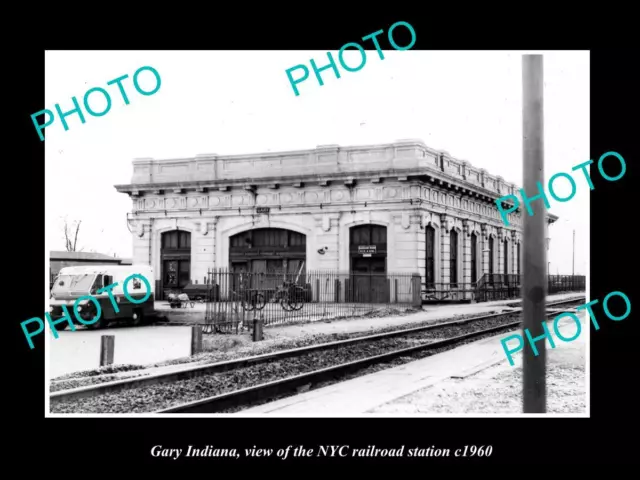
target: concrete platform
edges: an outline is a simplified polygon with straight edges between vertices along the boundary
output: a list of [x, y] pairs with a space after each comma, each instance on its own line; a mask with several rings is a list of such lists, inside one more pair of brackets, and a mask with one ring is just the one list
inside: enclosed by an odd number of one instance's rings
[[[292, 416], [299, 417], [347, 417], [364, 415], [397, 416], [437, 415], [443, 413], [479, 413], [490, 414], [507, 413], [520, 414], [522, 410], [521, 401], [518, 396], [521, 391], [521, 353], [514, 355], [515, 366], [510, 366], [504, 352], [500, 341], [512, 333], [503, 333], [449, 351], [406, 364], [242, 411], [236, 415], [259, 416], [268, 415], [286, 417]], [[574, 342], [566, 343], [554, 338], [556, 347], [552, 349], [547, 341], [547, 357], [549, 365], [559, 365], [563, 368], [560, 380], [556, 370], [548, 370], [549, 398], [566, 396], [567, 392], [555, 392], [570, 383], [572, 396], [583, 402], [585, 393], [585, 339], [589, 325], [585, 325], [584, 314], [580, 314], [583, 333]], [[467, 392], [484, 402], [481, 408], [469, 409], [469, 404], [457, 401], [455, 395], [447, 395], [455, 383], [456, 394]], [[573, 336], [577, 329], [571, 319], [563, 319], [560, 323], [560, 332], [567, 337]], [[563, 404], [558, 410], [585, 414], [586, 410]], [[508, 395], [498, 392], [500, 388], [508, 390], [510, 394], [509, 400], [504, 400]]]

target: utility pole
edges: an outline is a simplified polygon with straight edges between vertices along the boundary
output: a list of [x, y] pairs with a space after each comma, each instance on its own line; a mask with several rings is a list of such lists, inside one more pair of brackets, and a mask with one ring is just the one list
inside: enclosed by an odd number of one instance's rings
[[[542, 337], [545, 332], [542, 325], [545, 320], [547, 287], [544, 267], [547, 262], [546, 258], [545, 239], [546, 211], [543, 203], [540, 199], [530, 204], [534, 211], [534, 215], [524, 215], [524, 274], [522, 290], [523, 306], [523, 329], [522, 336], [524, 340], [523, 363], [523, 413], [546, 413], [546, 338]], [[523, 55], [522, 66], [523, 91], [523, 182], [525, 191], [530, 195], [538, 192], [537, 181], [544, 185], [543, 72], [543, 55]], [[539, 339], [534, 343], [539, 355], [535, 355], [524, 329], [528, 329], [532, 339]]]

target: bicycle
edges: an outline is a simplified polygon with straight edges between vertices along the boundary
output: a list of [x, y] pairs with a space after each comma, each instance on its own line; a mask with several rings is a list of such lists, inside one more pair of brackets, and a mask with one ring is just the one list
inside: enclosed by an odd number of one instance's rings
[[241, 296], [241, 304], [244, 311], [262, 310], [265, 307], [266, 303], [264, 295], [258, 291], [253, 291], [245, 290]]
[[296, 311], [302, 309], [304, 305], [305, 293], [304, 289], [298, 285], [297, 285], [292, 282], [288, 282], [284, 281], [282, 285], [278, 287], [272, 299], [272, 303], [279, 302], [284, 311]]

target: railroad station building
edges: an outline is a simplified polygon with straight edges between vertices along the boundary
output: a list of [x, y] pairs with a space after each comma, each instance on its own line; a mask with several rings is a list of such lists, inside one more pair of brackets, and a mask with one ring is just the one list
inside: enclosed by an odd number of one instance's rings
[[[307, 150], [223, 156], [205, 153], [192, 158], [160, 160], [146, 158], [133, 160], [133, 174], [130, 185], [116, 185], [116, 190], [132, 198], [132, 212], [128, 215], [133, 237], [133, 263], [151, 264], [161, 289], [180, 289], [196, 278], [203, 282], [209, 268], [224, 268], [256, 272], [279, 269], [289, 272], [319, 270], [372, 273], [419, 273], [423, 290], [476, 282], [486, 273], [520, 274], [523, 209], [510, 214], [510, 225], [506, 227], [494, 202], [497, 198], [518, 192], [519, 187], [442, 151], [431, 149], [419, 140], [404, 140], [389, 144], [352, 146], [326, 145]], [[547, 213], [547, 225], [558, 219]]]

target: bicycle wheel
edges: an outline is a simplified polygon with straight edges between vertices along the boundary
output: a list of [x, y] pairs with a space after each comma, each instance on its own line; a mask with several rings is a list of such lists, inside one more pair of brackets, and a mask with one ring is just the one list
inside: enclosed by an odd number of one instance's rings
[[252, 311], [255, 307], [255, 305], [253, 299], [254, 298], [248, 299], [247, 296], [243, 296], [242, 301], [242, 308], [247, 311]]
[[304, 290], [296, 288], [292, 290], [289, 298], [289, 304], [292, 310], [296, 311], [301, 309], [304, 305]]
[[292, 300], [290, 303], [292, 310], [297, 311], [302, 309], [304, 305], [304, 302], [300, 299], [295, 299], [297, 300]]
[[261, 293], [257, 293], [254, 297], [254, 302], [255, 307], [257, 310], [261, 310], [265, 307], [266, 303], [265, 298]]
[[293, 299], [289, 299], [288, 304], [288, 310], [291, 311], [296, 311], [302, 308], [302, 303], [297, 302]]
[[289, 296], [287, 295], [283, 295], [280, 300], [280, 304], [284, 311], [291, 311], [293, 310], [289, 302]]

